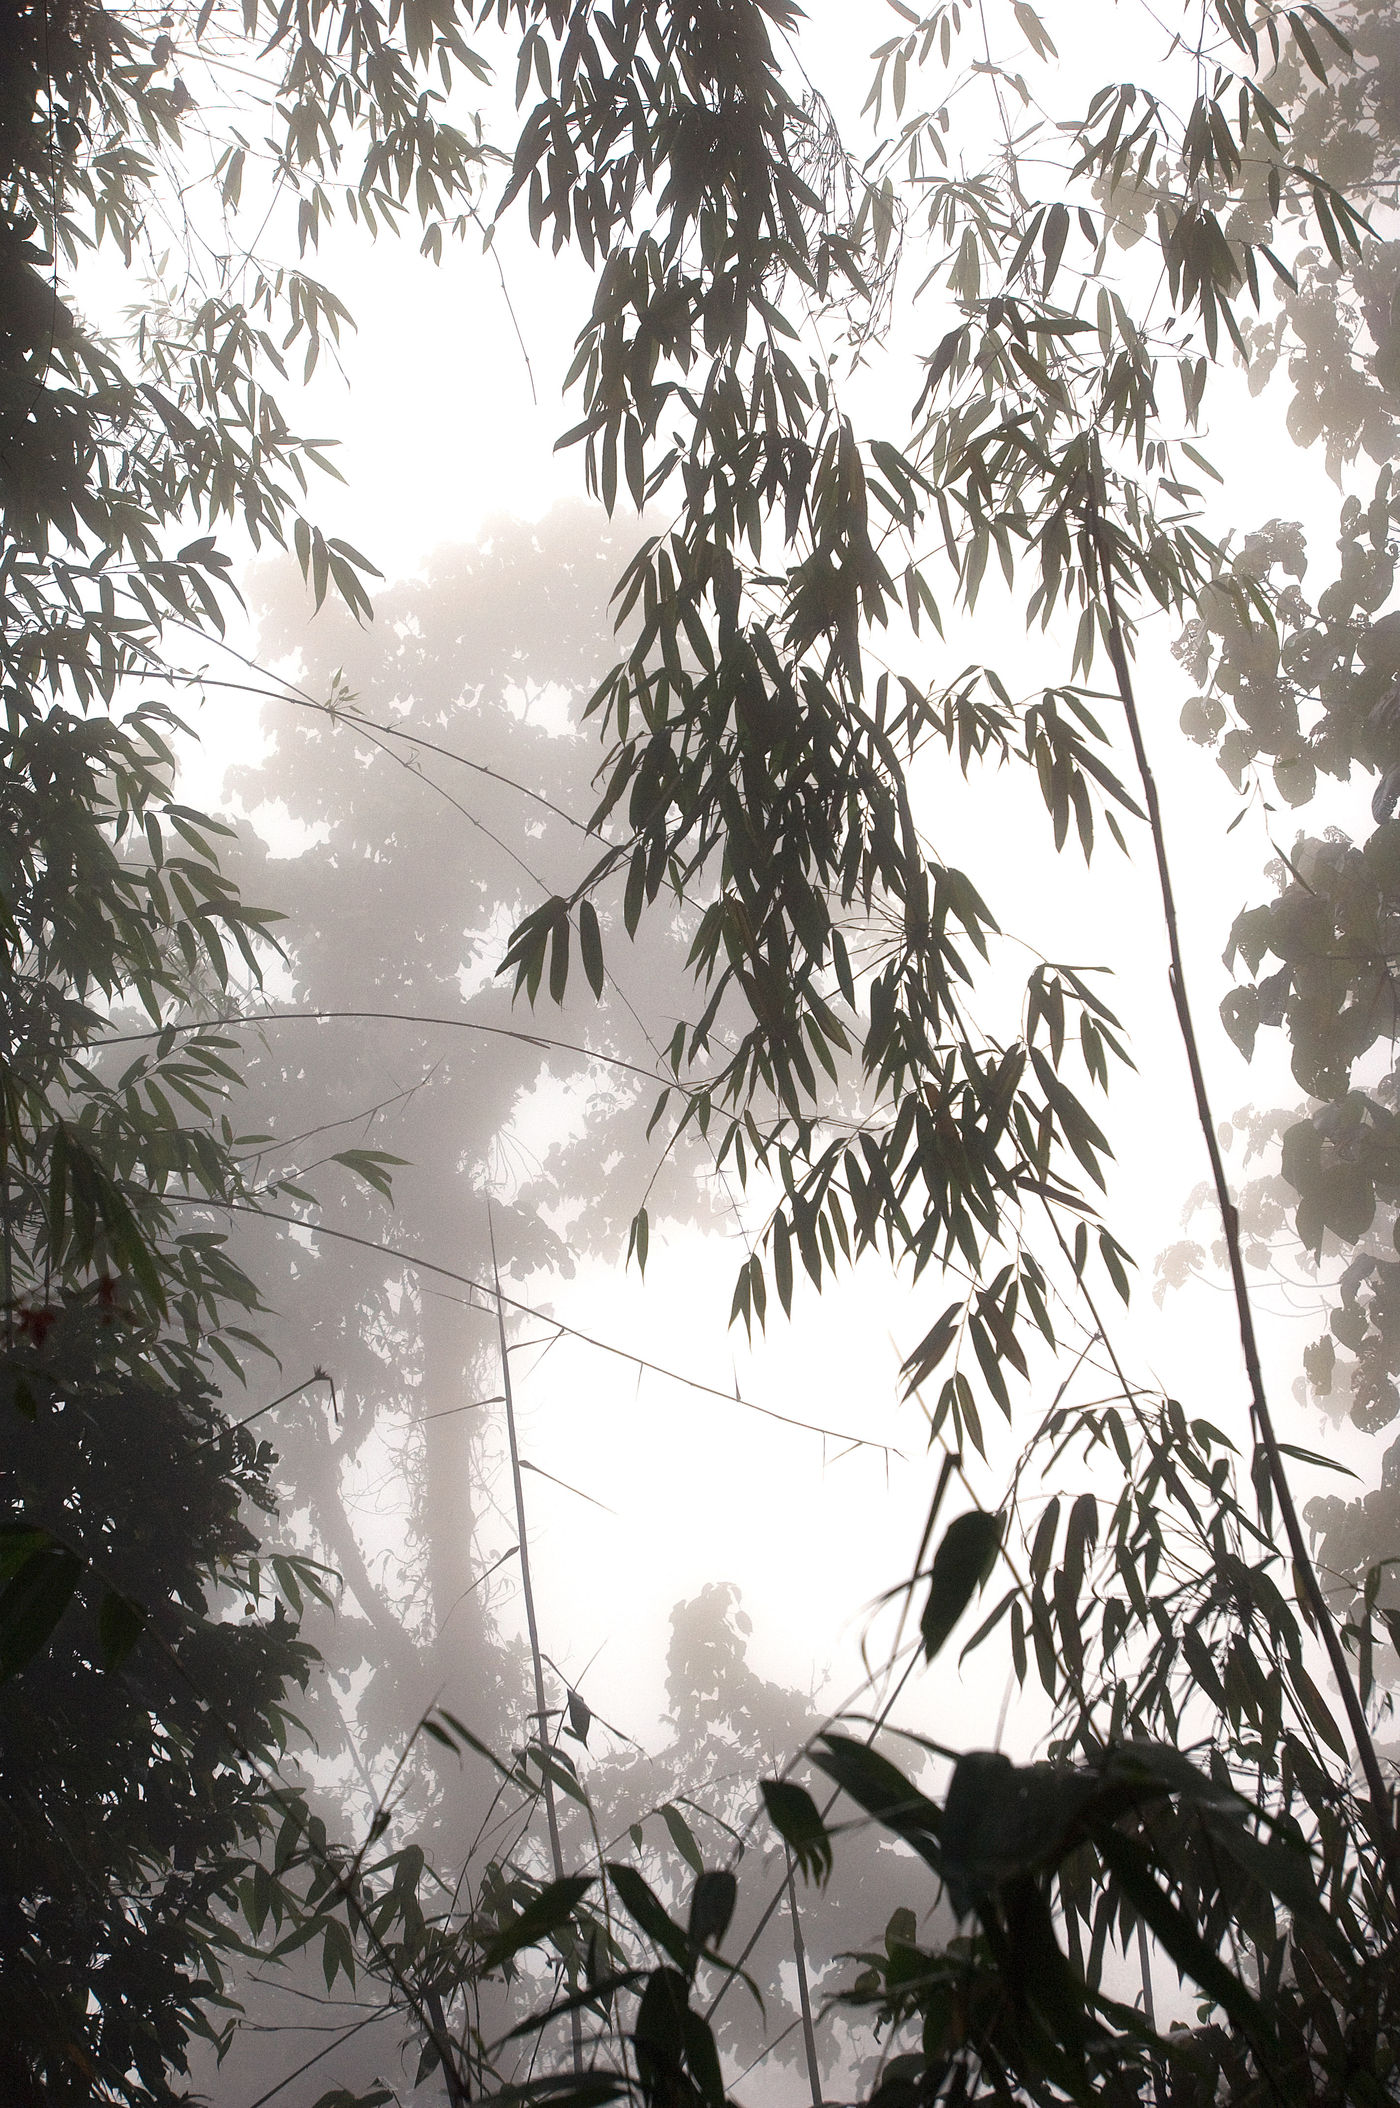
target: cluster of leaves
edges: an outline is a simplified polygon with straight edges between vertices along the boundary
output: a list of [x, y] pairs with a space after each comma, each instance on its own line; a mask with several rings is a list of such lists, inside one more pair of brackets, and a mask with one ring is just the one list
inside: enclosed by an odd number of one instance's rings
[[1269, 87], [1290, 109], [1294, 139], [1303, 155], [1379, 220], [1357, 256], [1348, 258], [1326, 242], [1308, 242], [1293, 259], [1280, 316], [1247, 332], [1250, 389], [1257, 393], [1277, 371], [1285, 372], [1292, 395], [1287, 417], [1290, 434], [1302, 445], [1321, 444], [1333, 475], [1361, 456], [1380, 464], [1393, 459], [1396, 428], [1397, 350], [1395, 293], [1400, 250], [1379, 231], [1396, 202], [1400, 160], [1394, 84], [1396, 52], [1392, 12], [1378, 0], [1345, 0], [1328, 12], [1345, 50], [1333, 38], [1324, 46], [1327, 62], [1314, 68], [1299, 48], [1283, 52]]
[[[395, 1811], [386, 1800], [358, 1854], [337, 1854], [313, 1819], [310, 1851], [293, 1811], [279, 1837], [275, 1874], [256, 1868], [249, 1883], [259, 1931], [270, 1916], [281, 1936], [273, 1953], [288, 1952], [320, 1933], [328, 1991], [342, 1971], [352, 1989], [357, 1979], [356, 1948], [345, 1926], [324, 1913], [325, 1894], [333, 1887], [344, 1901], [379, 1974], [399, 1990], [422, 2041], [415, 2084], [441, 2071], [450, 2099], [548, 2100], [564, 2092], [583, 2103], [604, 2103], [632, 2090], [632, 2072], [606, 2063], [608, 2050], [631, 2056], [646, 2100], [681, 2098], [723, 2108], [724, 2090], [713, 2032], [695, 2001], [704, 1979], [740, 1974], [718, 1953], [733, 1914], [738, 1884], [728, 1869], [706, 1869], [693, 1829], [678, 1805], [657, 1809], [692, 1878], [684, 1920], [678, 1919], [634, 1864], [599, 1854], [599, 1873], [540, 1876], [517, 1849], [469, 1864], [451, 1896], [428, 1915], [422, 1905], [423, 1853], [411, 1845], [372, 1859], [373, 1844], [391, 1826]], [[457, 1756], [486, 1762], [519, 1848], [552, 1789], [592, 1825], [593, 1813], [573, 1759], [555, 1741], [533, 1737], [503, 1761], [458, 1717], [440, 1708], [422, 1719], [416, 1734]], [[573, 2079], [512, 2080], [511, 2067], [523, 2052], [533, 2072], [540, 2032], [561, 2016], [598, 2031], [605, 2061], [576, 2052]], [[534, 1987], [524, 1963], [532, 1950], [542, 1950], [567, 1989], [491, 2039], [484, 2021], [494, 1991]], [[288, 1912], [278, 1876], [302, 1863], [317, 1869], [307, 1901], [323, 1903], [319, 1919], [298, 1906]], [[593, 1718], [578, 1693], [569, 1692], [569, 1733], [586, 1743]], [[622, 1999], [630, 2006], [625, 2051], [618, 2037]], [[642, 1851], [641, 1823], [629, 1825], [634, 1849]], [[355, 2096], [360, 2108], [389, 2094]]]
[[[323, 535], [303, 509], [310, 470], [329, 467], [319, 445], [291, 429], [275, 397], [291, 346], [302, 345], [307, 377], [350, 319], [341, 301], [305, 271], [264, 264], [240, 233], [239, 208], [268, 220], [295, 207], [296, 240], [303, 253], [340, 210], [375, 230], [412, 214], [437, 252], [445, 230], [464, 231], [484, 156], [480, 141], [446, 121], [442, 108], [456, 72], [481, 73], [449, 6], [383, 10], [365, 0], [304, 8], [207, 4], [147, 23], [78, 1], [60, 12], [17, 6], [7, 35], [5, 117], [0, 146], [6, 308], [3, 525], [17, 550], [6, 575], [5, 629], [27, 634], [34, 667], [66, 672], [85, 701], [110, 694], [113, 675], [159, 664], [155, 641], [170, 621], [219, 630], [230, 555], [216, 537], [221, 522], [235, 522], [253, 541], [291, 542], [320, 603], [330, 585], [364, 611], [363, 558]], [[107, 248], [150, 280], [127, 337], [111, 342], [80, 319], [70, 281], [85, 255]], [[191, 80], [269, 129], [262, 139], [205, 123]], [[172, 555], [168, 527], [199, 520], [209, 530]], [[169, 283], [167, 241], [180, 261]]]
[[[1308, 1665], [1308, 1633], [1285, 1595], [1261, 1471], [1262, 1519], [1237, 1494], [1230, 1446], [1210, 1424], [1141, 1401], [1089, 1410], [1056, 1409], [1024, 1457], [1002, 1515], [971, 1509], [948, 1525], [928, 1566], [921, 1629], [925, 1657], [934, 1658], [995, 1574], [1009, 1584], [961, 1650], [966, 1659], [1009, 1619], [1014, 1674], [1039, 1685], [1056, 1710], [1046, 1763], [1016, 1771], [1003, 1756], [923, 1745], [954, 1768], [940, 1809], [874, 1749], [826, 1734], [814, 1760], [863, 1811], [898, 1834], [940, 1881], [958, 1918], [978, 1912], [980, 1936], [921, 1951], [909, 1912], [853, 1991], [890, 2027], [921, 2024], [923, 2052], [897, 2055], [885, 2074], [892, 2100], [964, 2100], [975, 2080], [1024, 2088], [1034, 2100], [1140, 2099], [1147, 2085], [1183, 2100], [1294, 2098], [1307, 2075], [1323, 2099], [1381, 2098], [1396, 2046], [1383, 1858], [1355, 1865], [1349, 1796], [1337, 1769], [1347, 1747]], [[1223, 2016], [1189, 2034], [1155, 2031], [1150, 1993], [1145, 2018], [1109, 1994], [1135, 1944], [1151, 1941]], [[1126, 1485], [1111, 1506], [1088, 1492], [1030, 1502], [1034, 1461], [1117, 1449]], [[802, 1788], [766, 1782], [767, 1810], [809, 1875], [824, 1878], [839, 1841]], [[1176, 1752], [1202, 1748], [1209, 1778]], [[1251, 1954], [1242, 1979], [1220, 1956]]]
[[[27, 1373], [39, 1396], [26, 1418], [7, 1400], [3, 1448], [4, 1687], [0, 1691], [0, 1746], [7, 1778], [0, 1864], [5, 1901], [2, 2078], [8, 2100], [174, 2100], [191, 2033], [207, 2033], [222, 1990], [221, 1952], [240, 1883], [266, 1850], [266, 1769], [278, 1763], [288, 1732], [288, 1692], [306, 1680], [312, 1657], [284, 1609], [256, 1615], [255, 1538], [244, 1513], [266, 1509], [269, 1451], [230, 1426], [193, 1359], [181, 1380], [132, 1350], [130, 1319], [76, 1293], [65, 1296]], [[223, 1614], [229, 1588], [246, 1594], [248, 1617]]]
[[[694, 2000], [701, 1972], [731, 1973], [718, 1952], [732, 1918], [737, 1889], [736, 1877], [726, 1869], [700, 1870], [693, 1879], [685, 1922], [674, 1919], [641, 1873], [624, 1861], [608, 1861], [602, 1871], [607, 1894], [584, 1906], [599, 1881], [591, 1875], [567, 1876], [509, 1900], [524, 1907], [502, 1909], [500, 1925], [484, 1948], [480, 1965], [485, 1972], [507, 1966], [521, 1950], [550, 1940], [567, 1965], [581, 1959], [581, 1989], [564, 2005], [554, 2002], [512, 2030], [508, 2040], [532, 2036], [566, 2011], [581, 2011], [606, 2025], [612, 2021], [615, 2002], [626, 1993], [636, 1998], [624, 2039], [630, 2047], [640, 2097], [650, 2104], [670, 2100], [723, 2108], [726, 2096], [713, 2030]], [[567, 2088], [569, 2098], [602, 2102], [632, 2091], [629, 2073], [595, 2062]], [[655, 1959], [650, 1966], [631, 1966], [630, 1959], [638, 1934]], [[624, 1942], [612, 1905], [618, 1906], [629, 1936]]]
[[[1223, 1769], [1210, 1778], [1172, 1746], [1127, 1741], [1106, 1749], [1090, 1765], [1016, 1764], [998, 1752], [972, 1751], [957, 1758], [941, 1807], [877, 1751], [829, 1734], [815, 1760], [867, 1816], [903, 1837], [970, 1928], [935, 1950], [920, 1944], [916, 1911], [901, 1908], [888, 1925], [883, 1949], [866, 1952], [848, 1997], [890, 2031], [913, 2027], [920, 2045], [890, 2058], [873, 2098], [885, 2108], [977, 2099], [1198, 2103], [1279, 2099], [1383, 2099], [1394, 2068], [1396, 2017], [1385, 1957], [1355, 1976], [1351, 1951], [1322, 1906], [1301, 1832], [1288, 1817], [1271, 1821], [1236, 1793]], [[1158, 2034], [1141, 2012], [1106, 1993], [1098, 1970], [1104, 1950], [1139, 1927], [1226, 2021]], [[1231, 1969], [1219, 1950], [1247, 1927], [1259, 1973], [1250, 1985]], [[1097, 1897], [1085, 1962], [1078, 1926], [1088, 1894]], [[1056, 1905], [1076, 1958], [1071, 1964], [1056, 1933]]]
[[[919, 1565], [921, 1655], [935, 1661], [984, 1592], [997, 1598], [960, 1650], [966, 1659], [1009, 1623], [1014, 1674], [1041, 1687], [1055, 1720], [1045, 1761], [1016, 1767], [1004, 1755], [912, 1740], [948, 1773], [936, 1799], [874, 1747], [879, 1721], [861, 1742], [827, 1728], [807, 1751], [836, 1792], [823, 1808], [791, 1774], [761, 1782], [763, 1807], [792, 1864], [822, 1891], [866, 1826], [904, 1850], [904, 1895], [881, 1951], [864, 1949], [839, 2004], [890, 2038], [875, 2098], [890, 2108], [988, 2098], [1054, 2104], [1102, 2099], [1382, 2101], [1389, 2094], [1400, 2046], [1384, 1853], [1359, 1850], [1355, 1824], [1370, 1819], [1345, 1780], [1346, 1743], [1310, 1667], [1310, 1637], [1288, 1597], [1286, 1567], [1270, 1537], [1267, 1479], [1256, 1469], [1256, 1498], [1239, 1497], [1230, 1445], [1210, 1424], [1140, 1399], [1089, 1409], [1056, 1408], [1030, 1446], [999, 1514], [969, 1508], [938, 1531], [953, 1464], [943, 1470]], [[601, 2082], [652, 2100], [648, 2043], [659, 1993], [629, 1944], [607, 1949], [582, 1876], [511, 1884], [505, 1946], [546, 1943], [575, 1990], [544, 2005], [533, 2026], [586, 2011], [590, 2066], [581, 2082], [558, 2072], [549, 2085], [571, 2095]], [[1124, 1968], [1154, 1965], [1193, 1985], [1200, 2012], [1194, 2027], [1158, 2026], [1149, 1985], [1145, 2011], [1123, 2001]], [[620, 1901], [670, 1979], [684, 1952], [627, 1870], [608, 1865]], [[1036, 1478], [1103, 1476], [1103, 1452], [1118, 1452], [1124, 1491], [1111, 1503], [1089, 1492], [1032, 1498]], [[672, 2084], [706, 2088], [687, 2064], [679, 2018], [672, 2027]], [[602, 2060], [637, 2042], [637, 2072]], [[856, 1823], [831, 1819], [838, 1793], [855, 1805]], [[702, 1873], [694, 1837], [683, 1855]], [[571, 1765], [565, 1789], [583, 1804]]]

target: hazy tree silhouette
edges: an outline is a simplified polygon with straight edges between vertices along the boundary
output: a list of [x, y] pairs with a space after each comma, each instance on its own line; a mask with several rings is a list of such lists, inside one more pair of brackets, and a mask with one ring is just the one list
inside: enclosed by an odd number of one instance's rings
[[[339, 1615], [316, 1630], [328, 1664], [306, 1708], [322, 1784], [359, 1799], [384, 1785], [427, 1706], [445, 1704], [493, 1747], [507, 1749], [529, 1731], [523, 1657], [494, 1616], [516, 1585], [515, 1560], [482, 1553], [476, 1526], [499, 1435], [499, 1380], [494, 1310], [465, 1284], [490, 1282], [486, 1202], [494, 1198], [497, 1246], [514, 1277], [567, 1271], [580, 1253], [619, 1253], [644, 1196], [653, 1213], [701, 1220], [727, 1203], [703, 1144], [665, 1155], [644, 1133], [657, 1095], [658, 1051], [684, 1007], [685, 925], [650, 917], [603, 1002], [522, 1015], [495, 973], [509, 927], [592, 860], [584, 793], [591, 736], [580, 716], [615, 644], [607, 601], [632, 539], [591, 509], [571, 504], [534, 526], [497, 522], [476, 547], [439, 552], [423, 578], [387, 589], [369, 629], [329, 605], [311, 622], [292, 568], [262, 574], [261, 656], [288, 674], [288, 694], [265, 705], [266, 756], [229, 776], [246, 818], [231, 868], [287, 905], [275, 1021], [245, 1028], [249, 1145], [263, 1178], [284, 1185], [315, 1169], [317, 1234], [295, 1227], [296, 1194], [274, 1196], [271, 1217], [237, 1225], [234, 1243], [256, 1269], [274, 1313], [265, 1333], [282, 1366], [276, 1387], [320, 1367], [332, 1376], [270, 1416], [286, 1518], [345, 1582]], [[492, 1781], [423, 1740], [395, 1784], [402, 1821], [454, 1879], [486, 1817]], [[395, 1156], [392, 1204], [367, 1207], [363, 1183], [327, 1160], [364, 1147]]]

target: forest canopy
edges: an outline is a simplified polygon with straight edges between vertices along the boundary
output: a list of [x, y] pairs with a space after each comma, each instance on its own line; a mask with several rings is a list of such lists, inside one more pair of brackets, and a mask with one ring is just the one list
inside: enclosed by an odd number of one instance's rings
[[[1389, 1723], [1400, 1633], [1400, 1444], [1370, 1444], [1400, 1414], [1400, 1281], [1393, 924], [1400, 881], [1400, 632], [1392, 455], [1400, 406], [1400, 24], [1379, 0], [1144, 9], [871, 5], [869, 95], [821, 79], [831, 25], [783, 0], [216, 0], [155, 10], [11, 0], [0, 10], [0, 620], [4, 1358], [0, 1549], [0, 2065], [7, 2101], [561, 2102], [726, 2108], [788, 2066], [815, 2103], [1378, 2103], [1397, 2097], [1400, 1847]], [[672, 1613], [665, 1746], [646, 1753], [600, 1713], [536, 1613], [528, 1506], [551, 1459], [522, 1449], [515, 1396], [530, 1324], [659, 1367], [552, 1317], [537, 1278], [649, 1258], [676, 1226], [743, 1239], [728, 1321], [750, 1339], [882, 1260], [903, 1284], [917, 1339], [901, 1370], [922, 1525], [866, 1629], [863, 1687], [831, 1714], [759, 1672], [740, 1600], [721, 1573]], [[587, 498], [383, 585], [376, 555], [332, 531], [334, 454], [299, 426], [353, 327], [346, 228], [483, 283], [515, 241], [557, 258], [570, 362], [557, 442]], [[1193, 1273], [1229, 1296], [1234, 1366], [1201, 1399], [1162, 1388], [1139, 1362], [1140, 1269], [1114, 1167], [1114, 1096], [1133, 1068], [1138, 955], [1166, 982], [1181, 1110], [1162, 1129], [1199, 1152], [1199, 1230], [1159, 1262], [1168, 1318]], [[1209, 754], [1273, 860], [1219, 927], [1233, 981], [1217, 1019], [1176, 891], [1221, 845], [1192, 841], [1158, 787], [1181, 782]], [[1020, 935], [1041, 846], [1101, 912], [1131, 882], [1152, 912], [1117, 980]], [[227, 814], [185, 802], [181, 755], [248, 693], [266, 703], [263, 748], [232, 773]], [[1247, 1058], [1278, 1042], [1298, 1096], [1281, 1110], [1223, 1104], [1221, 1030]], [[1271, 1277], [1317, 1312], [1293, 1394], [1255, 1317]], [[1248, 450], [1296, 449], [1305, 520], [1254, 517]], [[956, 1737], [963, 1663], [1007, 1690], [991, 1749]], [[564, 1109], [537, 1158], [505, 1159], [516, 1119]], [[286, 2054], [287, 2013], [312, 2003], [326, 2038]], [[856, 1407], [806, 1433], [874, 1445]], [[302, 845], [269, 851], [267, 812]]]

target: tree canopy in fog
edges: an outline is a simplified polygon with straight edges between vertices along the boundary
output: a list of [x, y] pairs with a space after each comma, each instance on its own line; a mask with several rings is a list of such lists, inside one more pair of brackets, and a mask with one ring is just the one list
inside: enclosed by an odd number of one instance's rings
[[[1299, 1394], [1370, 1435], [1396, 1414], [1394, 944], [1400, 666], [1394, 603], [1399, 29], [1376, 0], [1042, 18], [1030, 5], [872, 9], [873, 85], [860, 116], [820, 80], [830, 26], [781, 0], [411, 0], [134, 9], [11, 7], [0, 105], [4, 768], [4, 1515], [0, 1522], [0, 1990], [7, 2092], [18, 2101], [177, 2100], [201, 2034], [200, 2083], [231, 2101], [444, 2099], [719, 2108], [796, 2065], [815, 2102], [1378, 2102], [1394, 2095], [1400, 1857], [1388, 1720], [1398, 1609], [1394, 1450], [1342, 1495], [1265, 1367], [1249, 1270], [1284, 1269], [1321, 1307]], [[754, 1337], [878, 1254], [907, 1282], [926, 1521], [864, 1629], [864, 1685], [829, 1719], [750, 1662], [744, 1611], [723, 1573], [673, 1612], [663, 1747], [643, 1751], [540, 1642], [522, 1471], [511, 1371], [572, 1267], [633, 1261], [680, 1229], [732, 1236], [735, 1324]], [[370, 600], [376, 562], [317, 523], [325, 443], [299, 434], [296, 401], [350, 319], [315, 255], [346, 222], [476, 272], [516, 225], [587, 273], [562, 439], [593, 502], [491, 527]], [[1203, 1399], [1143, 1376], [1110, 1092], [1130, 1063], [1141, 990], [1022, 935], [1057, 921], [1068, 866], [1100, 905], [1147, 873], [1154, 925], [1133, 941], [1168, 980], [1184, 1124], [1192, 1119], [1240, 1347]], [[1222, 904], [1227, 1032], [1246, 1055], [1283, 1033], [1303, 1104], [1221, 1121], [1217, 1053], [1173, 889], [1190, 858], [1154, 773], [1181, 713], [1277, 856], [1254, 901]], [[1335, 560], [1313, 524], [1253, 517], [1236, 430], [1316, 453], [1342, 489]], [[170, 701], [239, 721], [230, 821], [181, 802]], [[1006, 1684], [990, 1750], [959, 1670]], [[1209, 1266], [1214, 1224], [1162, 1262], [1167, 1285]], [[242, 652], [236, 576], [255, 603], [258, 663]]]

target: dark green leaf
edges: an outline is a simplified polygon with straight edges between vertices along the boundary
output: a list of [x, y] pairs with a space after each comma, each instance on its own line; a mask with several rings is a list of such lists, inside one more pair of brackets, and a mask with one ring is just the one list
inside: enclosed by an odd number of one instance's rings
[[567, 1693], [567, 1730], [582, 1744], [586, 1746], [593, 1716], [589, 1707], [578, 1693], [570, 1688]]
[[109, 1590], [103, 1597], [99, 1612], [99, 1637], [105, 1665], [110, 1671], [119, 1667], [145, 1629], [147, 1618], [145, 1610], [120, 1594]]
[[580, 1901], [593, 1885], [592, 1876], [566, 1876], [549, 1884], [514, 1918], [498, 1928], [483, 1949], [481, 1967], [488, 1974], [524, 1947], [539, 1944], [556, 1932], [572, 1918]]
[[833, 1851], [825, 1823], [810, 1795], [801, 1786], [789, 1781], [762, 1779], [760, 1788], [769, 1818], [789, 1848], [799, 1869], [807, 1880], [824, 1884], [833, 1867]]
[[44, 1648], [74, 1594], [84, 1563], [69, 1548], [49, 1540], [27, 1553], [0, 1594], [0, 1683], [17, 1673]]
[[929, 1593], [920, 1623], [926, 1659], [931, 1660], [937, 1654], [972, 1599], [991, 1574], [1001, 1545], [1003, 1517], [974, 1509], [955, 1519], [948, 1527], [934, 1555]]
[[688, 1932], [691, 1943], [697, 1948], [716, 1946], [721, 1943], [731, 1921], [737, 1898], [737, 1879], [727, 1868], [701, 1872], [692, 1891], [689, 1914]]
[[614, 1888], [625, 1909], [644, 1934], [688, 1976], [693, 1966], [694, 1956], [687, 1934], [669, 1916], [643, 1877], [627, 1864], [608, 1862], [607, 1871]]
[[941, 1872], [942, 1813], [895, 1766], [868, 1745], [828, 1732], [821, 1737], [823, 1748], [813, 1753], [814, 1762], [859, 1806], [901, 1836], [937, 1872]]
[[586, 977], [595, 997], [601, 998], [605, 977], [604, 958], [599, 921], [592, 903], [586, 899], [580, 900], [578, 914], [580, 951]]
[[661, 1805], [660, 1813], [675, 1846], [695, 1874], [702, 1875], [704, 1870], [701, 1853], [688, 1823], [678, 1807], [674, 1803], [668, 1802]]

